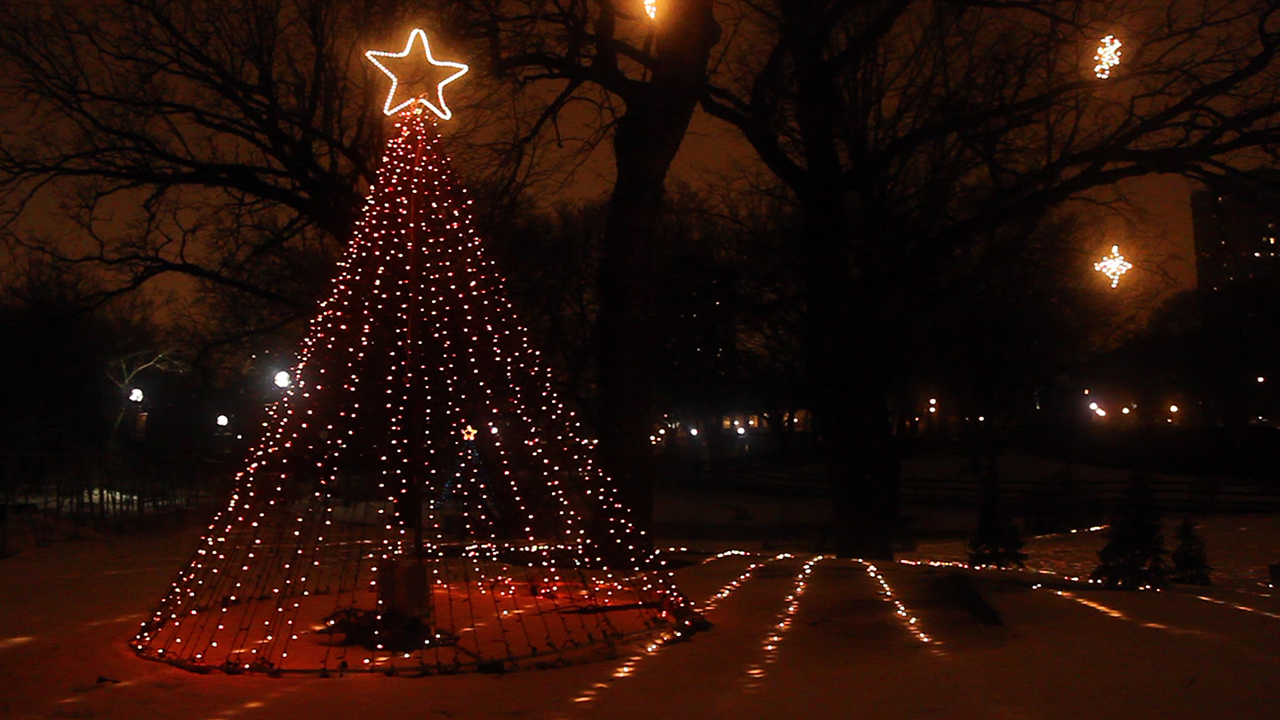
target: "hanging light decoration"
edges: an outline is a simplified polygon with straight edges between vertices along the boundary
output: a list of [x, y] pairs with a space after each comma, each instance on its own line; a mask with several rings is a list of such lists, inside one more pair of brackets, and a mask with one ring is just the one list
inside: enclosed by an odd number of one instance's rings
[[1113, 245], [1110, 254], [1094, 265], [1094, 269], [1110, 279], [1112, 288], [1117, 287], [1121, 277], [1133, 267], [1119, 252], [1118, 245]]
[[1122, 42], [1113, 35], [1107, 35], [1101, 39], [1094, 57], [1095, 62], [1094, 73], [1100, 79], [1106, 79], [1110, 77], [1113, 68], [1120, 63]]

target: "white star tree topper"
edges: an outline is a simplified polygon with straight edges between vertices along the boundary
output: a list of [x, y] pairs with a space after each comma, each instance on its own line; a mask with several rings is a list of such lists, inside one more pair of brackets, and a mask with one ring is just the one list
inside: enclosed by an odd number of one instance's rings
[[[443, 120], [451, 120], [452, 114], [445, 101], [443, 93], [446, 85], [466, 74], [470, 70], [466, 64], [439, 60], [433, 56], [426, 33], [421, 29], [413, 29], [403, 51], [399, 52], [368, 50], [365, 54], [366, 58], [391, 79], [392, 83], [383, 110], [386, 115], [391, 116], [396, 114], [413, 104], [417, 103], [425, 106]], [[427, 97], [430, 93], [423, 93], [394, 104], [397, 92], [401, 83], [395, 72], [388, 68], [380, 58], [385, 59], [391, 58], [400, 59], [408, 57], [412, 53], [415, 42], [420, 40], [426, 59], [432, 67], [451, 68], [457, 70], [438, 83], [435, 88], [434, 98]]]

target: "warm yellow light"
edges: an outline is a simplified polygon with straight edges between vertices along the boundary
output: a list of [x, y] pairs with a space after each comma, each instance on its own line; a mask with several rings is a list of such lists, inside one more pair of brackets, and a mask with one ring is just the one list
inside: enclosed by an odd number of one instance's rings
[[1130, 409], [1127, 407], [1121, 409], [1122, 414], [1126, 414], [1126, 415], [1130, 413]]
[[1094, 68], [1095, 75], [1100, 79], [1107, 79], [1110, 75], [1112, 69], [1120, 63], [1122, 43], [1113, 35], [1107, 35], [1100, 40], [1100, 44], [1097, 49], [1094, 58], [1096, 64]]
[[656, 19], [657, 11], [657, 4], [656, 0], [644, 0], [644, 10], [647, 16], [651, 19]]
[[1113, 245], [1110, 255], [1106, 256], [1100, 261], [1094, 264], [1094, 269], [1108, 277], [1111, 281], [1111, 287], [1116, 287], [1121, 277], [1133, 267], [1119, 252], [1118, 245]]
[[468, 425], [462, 432], [464, 440], [469, 442], [474, 440], [476, 436], [477, 432], [472, 426]]

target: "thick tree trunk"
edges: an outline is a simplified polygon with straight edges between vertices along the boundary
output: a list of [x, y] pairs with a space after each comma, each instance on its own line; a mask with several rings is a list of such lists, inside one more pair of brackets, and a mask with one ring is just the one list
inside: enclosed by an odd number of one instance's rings
[[874, 325], [874, 292], [866, 287], [855, 287], [847, 244], [849, 230], [844, 225], [838, 194], [826, 192], [809, 197], [805, 209], [805, 256], [808, 315], [806, 342], [812, 377], [815, 421], [823, 438], [832, 493], [836, 548], [838, 556], [880, 560], [892, 559], [897, 517], [898, 454], [891, 431]]
[[710, 51], [719, 38], [710, 0], [696, 0], [670, 5], [656, 41], [657, 66], [650, 81], [629, 86], [626, 114], [618, 121], [613, 142], [617, 174], [607, 217], [600, 274], [599, 420], [605, 469], [612, 474], [638, 526], [647, 529], [651, 526], [654, 464], [649, 434], [657, 410], [654, 406], [654, 369], [661, 338], [655, 326], [656, 276], [662, 254], [656, 242], [658, 221], [662, 208], [665, 176], [681, 144], [694, 109], [700, 99]]

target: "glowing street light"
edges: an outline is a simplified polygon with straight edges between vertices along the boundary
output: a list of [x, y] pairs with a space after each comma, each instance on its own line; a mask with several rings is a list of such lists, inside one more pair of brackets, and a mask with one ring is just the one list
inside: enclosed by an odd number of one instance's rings
[[292, 384], [292, 379], [291, 374], [287, 371], [281, 370], [274, 375], [273, 381], [276, 386], [280, 388], [289, 388]]
[[135, 387], [130, 390], [128, 397], [129, 400], [135, 403], [141, 403], [145, 397], [142, 389]]

